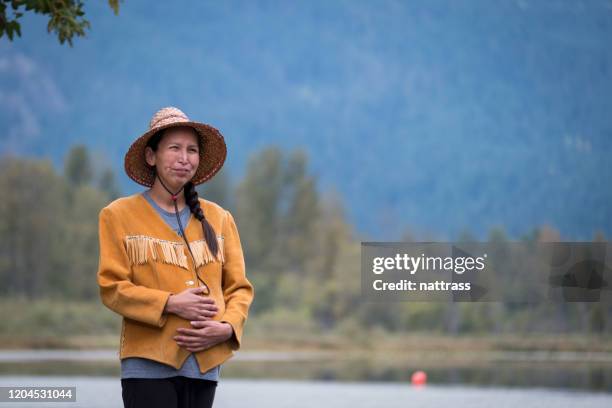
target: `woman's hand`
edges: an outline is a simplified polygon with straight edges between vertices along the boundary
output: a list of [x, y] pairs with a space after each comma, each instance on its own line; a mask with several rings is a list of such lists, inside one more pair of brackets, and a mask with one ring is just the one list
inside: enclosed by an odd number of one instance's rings
[[205, 321], [209, 320], [217, 314], [219, 308], [215, 305], [214, 298], [201, 296], [201, 293], [204, 293], [204, 288], [199, 287], [197, 288], [190, 288], [183, 291], [176, 295], [171, 295], [168, 299], [164, 312], [174, 314], [184, 319], [191, 321]]
[[178, 335], [173, 337], [180, 347], [184, 347], [191, 352], [196, 352], [204, 350], [229, 339], [233, 333], [233, 329], [231, 324], [212, 320], [200, 321], [191, 321], [192, 328], [177, 328]]

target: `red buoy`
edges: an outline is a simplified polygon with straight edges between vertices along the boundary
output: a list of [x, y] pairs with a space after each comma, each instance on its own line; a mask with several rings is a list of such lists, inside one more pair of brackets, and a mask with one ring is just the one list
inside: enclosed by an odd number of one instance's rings
[[425, 372], [420, 370], [418, 370], [413, 373], [411, 377], [411, 382], [413, 386], [423, 386], [426, 384], [427, 380], [427, 376]]

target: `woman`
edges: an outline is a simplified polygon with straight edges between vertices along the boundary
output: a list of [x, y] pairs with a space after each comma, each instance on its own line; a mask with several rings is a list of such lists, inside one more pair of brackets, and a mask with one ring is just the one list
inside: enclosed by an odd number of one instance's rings
[[242, 248], [235, 222], [231, 214], [216, 204], [198, 197], [195, 186], [208, 180], [217, 173], [225, 161], [226, 147], [223, 137], [217, 129], [205, 124], [191, 121], [177, 108], [170, 107], [159, 110], [152, 118], [148, 131], [133, 142], [125, 157], [125, 169], [129, 177], [150, 190], [115, 200], [100, 211], [99, 220], [100, 258], [97, 277], [102, 301], [109, 309], [123, 316], [120, 347], [122, 395], [125, 407], [212, 407], [221, 365], [240, 347], [243, 328], [254, 293], [252, 285], [246, 277]]

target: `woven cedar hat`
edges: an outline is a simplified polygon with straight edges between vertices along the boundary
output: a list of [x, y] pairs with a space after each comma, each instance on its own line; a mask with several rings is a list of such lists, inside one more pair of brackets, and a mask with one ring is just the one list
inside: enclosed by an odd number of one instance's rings
[[225, 160], [227, 151], [223, 136], [217, 129], [209, 125], [192, 121], [179, 109], [175, 107], [165, 107], [154, 114], [149, 125], [149, 130], [133, 142], [125, 156], [124, 164], [127, 175], [136, 182], [147, 187], [152, 187], [155, 180], [155, 167], [148, 165], [145, 159], [145, 148], [150, 138], [158, 132], [172, 127], [185, 126], [192, 127], [200, 137], [201, 144], [199, 165], [191, 181], [195, 185], [201, 184], [214, 176], [221, 168]]

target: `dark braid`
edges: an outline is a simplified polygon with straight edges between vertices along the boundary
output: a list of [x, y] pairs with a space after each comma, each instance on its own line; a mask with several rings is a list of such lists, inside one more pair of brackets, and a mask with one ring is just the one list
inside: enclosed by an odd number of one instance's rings
[[208, 221], [206, 219], [198, 198], [198, 194], [193, 183], [190, 181], [184, 185], [184, 194], [186, 203], [190, 208], [192, 214], [201, 222], [205, 238], [206, 241], [210, 250], [215, 257], [217, 256], [219, 249], [215, 231]]

